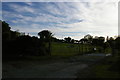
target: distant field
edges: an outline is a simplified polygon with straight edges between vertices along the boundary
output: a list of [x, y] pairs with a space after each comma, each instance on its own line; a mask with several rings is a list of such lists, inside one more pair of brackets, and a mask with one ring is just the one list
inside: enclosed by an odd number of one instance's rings
[[79, 48], [77, 44], [73, 44], [63, 43], [54, 43], [56, 42], [52, 43], [51, 52], [52, 50], [52, 55], [58, 55], [65, 56], [69, 56], [79, 54]]
[[[51, 47], [51, 54], [57, 56], [70, 56], [80, 54], [90, 53], [94, 53], [93, 50], [93, 49], [95, 46], [89, 44], [85, 44], [81, 45], [83, 44], [78, 44], [66, 43], [62, 43], [52, 42]], [[100, 51], [98, 50], [103, 50], [102, 47], [100, 47], [96, 46], [97, 50], [94, 52], [98, 53]], [[109, 48], [108, 47], [105, 51], [105, 53], [110, 53], [111, 52]]]

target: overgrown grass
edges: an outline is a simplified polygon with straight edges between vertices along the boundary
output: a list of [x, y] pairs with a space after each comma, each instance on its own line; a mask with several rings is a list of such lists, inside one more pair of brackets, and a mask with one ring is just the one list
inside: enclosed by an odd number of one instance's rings
[[97, 64], [90, 67], [82, 72], [84, 74], [80, 75], [82, 74], [78, 74], [78, 77], [81, 78], [120, 78], [120, 74], [119, 69], [120, 71], [119, 66], [120, 68], [119, 62], [120, 64], [120, 58], [119, 60], [120, 57], [108, 57], [101, 62], [97, 63]]
[[73, 44], [63, 43], [52, 43], [52, 48], [51, 46], [52, 50], [51, 48], [52, 53], [51, 51], [52, 55], [56, 55], [59, 56], [57, 55], [62, 56], [69, 56], [79, 54], [79, 48], [77, 44]]
[[[62, 43], [52, 42], [51, 47], [51, 54], [54, 56], [70, 56], [80, 54], [90, 53], [94, 53], [93, 50], [94, 47], [98, 48], [97, 49], [95, 53], [99, 53], [100, 51], [98, 50], [103, 50], [103, 48], [99, 46], [95, 46], [88, 44], [78, 44], [66, 43]], [[110, 53], [110, 51], [111, 53], [110, 48], [107, 48], [105, 51], [105, 53]], [[104, 51], [101, 51], [101, 54], [103, 52], [104, 54]]]
[[[116, 66], [119, 66], [119, 64], [116, 65], [117, 62], [118, 64], [118, 59], [119, 61], [118, 57], [109, 57], [109, 58], [104, 61], [104, 62], [100, 64], [95, 66], [94, 68], [93, 66], [93, 70], [95, 73], [97, 78], [100, 78], [98, 77], [103, 78], [120, 78], [119, 68], [118, 70], [114, 69], [118, 67]], [[114, 66], [114, 67], [113, 68], [113, 66]]]
[[110, 65], [98, 65], [94, 67], [94, 73], [95, 71], [96, 78], [120, 78], [120, 76], [119, 72], [113, 71], [109, 71], [109, 68], [112, 66]]
[[77, 44], [63, 43], [54, 43], [56, 42], [52, 43], [52, 48], [51, 46], [52, 50], [52, 53], [51, 51], [52, 55], [63, 56], [70, 56], [78, 54], [83, 54], [81, 53], [85, 52], [85, 46], [82, 46]]

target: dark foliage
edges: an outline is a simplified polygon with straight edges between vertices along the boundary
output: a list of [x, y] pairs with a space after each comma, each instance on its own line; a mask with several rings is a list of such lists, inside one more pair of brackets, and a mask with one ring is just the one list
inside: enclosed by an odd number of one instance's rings
[[110, 46], [113, 52], [113, 53], [117, 53], [115, 52], [116, 48], [120, 54], [119, 48], [120, 50], [119, 44], [120, 46], [120, 37], [118, 37], [114, 40], [112, 37], [110, 38], [107, 37], [107, 41], [105, 43], [105, 38], [103, 37], [98, 37], [94, 38], [90, 35], [86, 35], [84, 38], [79, 41], [72, 39], [69, 37], [64, 38], [64, 40], [55, 38], [54, 36], [53, 38], [52, 32], [51, 32], [48, 30], [44, 30], [38, 33], [38, 34], [40, 37], [41, 38], [36, 37], [32, 37], [28, 35], [26, 35], [17, 31], [12, 31], [9, 25], [9, 24], [4, 21], [2, 21], [2, 47], [3, 57], [9, 57], [7, 56], [16, 57], [30, 56], [28, 55], [32, 56], [34, 55], [36, 56], [51, 55], [51, 44], [52, 40], [54, 42], [59, 42], [64, 43], [62, 42], [70, 43], [74, 43], [78, 44], [79, 43], [92, 45], [96, 46], [100, 46], [104, 48], [103, 49], [107, 48], [109, 44], [109, 48]]
[[66, 41], [64, 42], [71, 43], [71, 38], [69, 37], [63, 39]]
[[[3, 59], [6, 57], [21, 57], [26, 56], [30, 55], [28, 56], [37, 55], [37, 56], [46, 55], [48, 53], [48, 49], [44, 46], [47, 44], [43, 42], [43, 39], [39, 39], [38, 37], [33, 37], [35, 36], [32, 37], [28, 35], [24, 35], [16, 31], [14, 31], [10, 30], [9, 24], [4, 21], [2, 23], [2, 44], [3, 52], [2, 50], [3, 54]], [[45, 39], [44, 39], [46, 42], [49, 41], [48, 37], [50, 36], [46, 35], [45, 34]]]

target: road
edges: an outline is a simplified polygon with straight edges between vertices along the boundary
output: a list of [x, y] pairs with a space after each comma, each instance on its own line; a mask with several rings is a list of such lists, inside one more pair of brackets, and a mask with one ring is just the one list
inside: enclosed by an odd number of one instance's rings
[[12, 61], [4, 63], [3, 64], [3, 78], [73, 78], [73, 79], [77, 78], [77, 75], [75, 75], [79, 72], [77, 71], [81, 71], [86, 68], [100, 60], [104, 58], [106, 56], [98, 56], [96, 57], [92, 56], [88, 56], [84, 55], [86, 56], [76, 56], [66, 59], [51, 61], [47, 61], [47, 63], [43, 63], [38, 61]]

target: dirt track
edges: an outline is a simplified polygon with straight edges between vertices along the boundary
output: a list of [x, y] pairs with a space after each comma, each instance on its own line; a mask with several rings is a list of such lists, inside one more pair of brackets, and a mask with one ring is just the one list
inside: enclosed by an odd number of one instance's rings
[[47, 61], [47, 63], [43, 63], [38, 61], [12, 61], [4, 63], [3, 64], [3, 78], [77, 78], [77, 75], [75, 75], [79, 72], [77, 71], [81, 71], [91, 65], [104, 58], [103, 56], [95, 57], [78, 56], [72, 57], [68, 59], [51, 61]]

